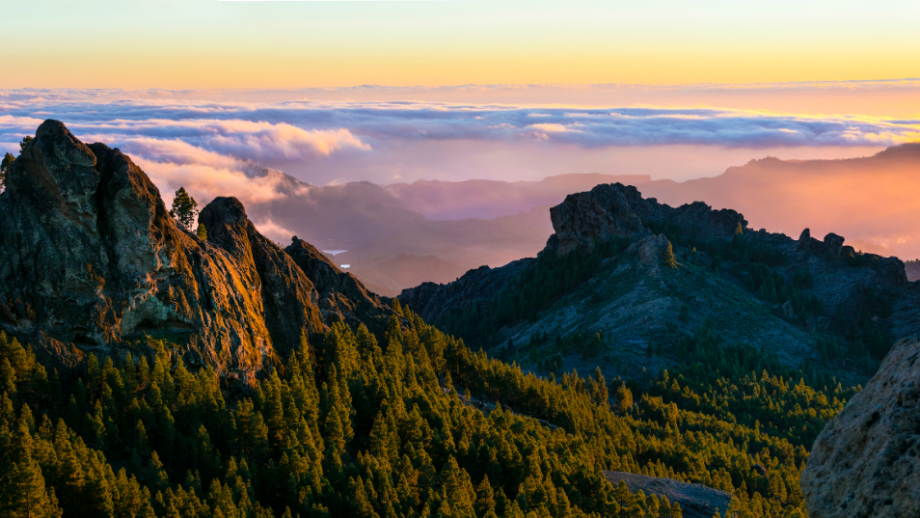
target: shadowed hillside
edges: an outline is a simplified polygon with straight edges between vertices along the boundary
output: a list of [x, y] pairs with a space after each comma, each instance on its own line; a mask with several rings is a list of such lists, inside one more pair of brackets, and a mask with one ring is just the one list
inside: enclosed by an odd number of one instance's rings
[[634, 377], [643, 366], [653, 373], [660, 367], [678, 363], [682, 353], [678, 338], [701, 330], [729, 344], [744, 343], [776, 355], [781, 362], [794, 367], [805, 361], [830, 373], [841, 369], [862, 380], [873, 371], [896, 338], [920, 328], [920, 284], [907, 282], [902, 261], [857, 252], [834, 233], [818, 241], [806, 230], [797, 241], [784, 235], [751, 230], [744, 216], [732, 210], [714, 210], [700, 202], [675, 208], [641, 196], [634, 186], [601, 185], [588, 192], [571, 195], [551, 210], [555, 233], [537, 259], [524, 259], [496, 269], [479, 268], [446, 285], [425, 284], [403, 292], [399, 298], [427, 319], [464, 338], [468, 343], [542, 371], [581, 370], [596, 363]]

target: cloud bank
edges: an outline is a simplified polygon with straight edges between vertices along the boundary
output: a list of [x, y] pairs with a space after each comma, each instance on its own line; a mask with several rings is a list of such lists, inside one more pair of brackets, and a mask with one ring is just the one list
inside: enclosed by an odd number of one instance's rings
[[[677, 170], [704, 156], [709, 157], [694, 170], [716, 175], [728, 165], [779, 149], [796, 150], [811, 157], [815, 152], [853, 154], [920, 139], [920, 117], [889, 117], [858, 115], [820, 115], [700, 106], [622, 105], [581, 106], [552, 103], [512, 104], [500, 101], [509, 92], [522, 99], [536, 99], [548, 92], [560, 91], [577, 99], [576, 92], [670, 92], [675, 89], [605, 85], [592, 87], [506, 86], [420, 89], [365, 86], [352, 89], [269, 92], [13, 90], [0, 91], [0, 151], [18, 152], [18, 142], [47, 118], [61, 119], [82, 140], [104, 142], [131, 155], [161, 189], [167, 202], [177, 187], [184, 186], [203, 204], [222, 194], [239, 197], [247, 206], [267, 206], [298, 197], [307, 186], [277, 171], [281, 170], [313, 185], [362, 180], [385, 183], [423, 178], [460, 179], [475, 178], [518, 179], [581, 171], [657, 174], [656, 168]], [[895, 88], [920, 91], [920, 82], [890, 84], [797, 84], [783, 88], [806, 90]], [[469, 93], [483, 96], [480, 102], [453, 102], [424, 98], [429, 94], [449, 97]], [[284, 234], [283, 222], [264, 209], [264, 225]], [[735, 89], [725, 86], [696, 87], [726, 94]], [[753, 90], [782, 88], [749, 86]]]
[[920, 139], [920, 120], [848, 115], [820, 116], [720, 108], [685, 108], [642, 106], [600, 108], [432, 102], [299, 101], [256, 103], [133, 99], [101, 101], [89, 96], [83, 99], [47, 100], [41, 95], [30, 98], [10, 94], [0, 100], [0, 141], [10, 142], [10, 137], [34, 131], [35, 122], [44, 118], [59, 118], [76, 132], [105, 136], [113, 140], [139, 136], [158, 139], [178, 139], [206, 150], [251, 161], [305, 160], [350, 151], [372, 151], [376, 146], [408, 141], [445, 140], [514, 141], [533, 140], [591, 148], [672, 145], [697, 145], [736, 148], [885, 146]]

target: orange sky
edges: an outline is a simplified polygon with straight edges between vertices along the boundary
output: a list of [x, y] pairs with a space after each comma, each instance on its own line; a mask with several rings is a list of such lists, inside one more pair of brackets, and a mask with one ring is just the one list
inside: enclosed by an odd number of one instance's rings
[[345, 86], [365, 84], [397, 85], [634, 83], [639, 84], [732, 83], [908, 78], [920, 76], [919, 3], [902, 1], [792, 1], [754, 2], [651, 0], [645, 2], [572, 0], [563, 2], [533, 0], [476, 2], [41, 2], [0, 2], [3, 31], [1, 88], [289, 88]]

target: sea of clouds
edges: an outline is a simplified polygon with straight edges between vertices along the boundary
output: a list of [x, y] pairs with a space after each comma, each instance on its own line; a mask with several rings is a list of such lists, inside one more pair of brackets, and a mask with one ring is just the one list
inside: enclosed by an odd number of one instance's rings
[[[0, 152], [17, 152], [20, 139], [31, 134], [44, 119], [61, 119], [81, 140], [102, 141], [129, 154], [167, 194], [182, 184], [205, 200], [228, 193], [257, 204], [287, 195], [280, 186], [278, 175], [266, 175], [263, 168], [281, 169], [309, 183], [322, 184], [366, 178], [384, 184], [406, 176], [401, 171], [414, 172], [416, 178], [438, 168], [438, 161], [452, 161], [436, 151], [457, 142], [464, 156], [499, 146], [551, 154], [555, 148], [574, 156], [599, 150], [671, 146], [701, 146], [717, 149], [834, 148], [879, 148], [916, 139], [920, 131], [920, 120], [848, 115], [817, 116], [710, 107], [681, 108], [654, 106], [599, 107], [481, 102], [398, 101], [275, 99], [268, 95], [186, 92], [99, 90], [0, 90]], [[492, 173], [470, 170], [469, 177]]]

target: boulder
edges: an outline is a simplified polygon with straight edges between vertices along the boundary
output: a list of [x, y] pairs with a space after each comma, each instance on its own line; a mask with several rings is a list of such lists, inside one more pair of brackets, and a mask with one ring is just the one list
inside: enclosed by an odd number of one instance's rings
[[810, 518], [899, 518], [920, 516], [920, 342], [915, 339], [903, 339], [889, 352], [878, 372], [860, 393], [853, 397], [839, 415], [829, 422], [816, 440], [801, 479]]

